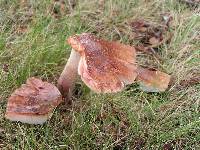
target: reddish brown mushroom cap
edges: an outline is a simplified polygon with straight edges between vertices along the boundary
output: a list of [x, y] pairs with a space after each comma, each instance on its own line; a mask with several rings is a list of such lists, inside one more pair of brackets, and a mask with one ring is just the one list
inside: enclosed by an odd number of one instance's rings
[[81, 75], [83, 82], [93, 90], [97, 92], [109, 93], [110, 92], [117, 92], [122, 90], [126, 84], [133, 83], [137, 75], [136, 71], [137, 67], [135, 61], [136, 53], [135, 55], [135, 50], [133, 47], [116, 42], [112, 42], [100, 39], [91, 34], [87, 33], [84, 33], [80, 35], [76, 35], [68, 38], [68, 42], [72, 47], [75, 50], [80, 53], [81, 57], [79, 64], [78, 71], [79, 75]]
[[165, 91], [168, 87], [170, 80], [171, 76], [165, 73], [158, 70], [145, 68], [140, 67], [139, 66], [137, 71], [138, 73], [137, 80], [139, 81], [140, 87], [143, 91], [152, 92], [161, 92]]
[[58, 89], [53, 85], [47, 82], [44, 82], [39, 79], [32, 77], [27, 80], [26, 84], [24, 84], [19, 88], [15, 90], [8, 100], [6, 114], [5, 113], [6, 118], [11, 120], [14, 121], [20, 121], [25, 123], [36, 124], [41, 124], [45, 122], [51, 115], [53, 109], [61, 103], [62, 99], [61, 95]]

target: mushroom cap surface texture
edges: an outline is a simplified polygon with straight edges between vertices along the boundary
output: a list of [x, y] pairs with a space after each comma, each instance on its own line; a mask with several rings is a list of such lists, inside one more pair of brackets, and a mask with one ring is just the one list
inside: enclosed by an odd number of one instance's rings
[[8, 100], [6, 112], [5, 117], [10, 120], [13, 121], [19, 121], [24, 123], [35, 124], [41, 124], [51, 117], [51, 115], [55, 107], [59, 105], [61, 103], [62, 99], [61, 93], [59, 91], [56, 86], [47, 82], [43, 82], [42, 80], [32, 77], [28, 79], [27, 80], [26, 84], [24, 84], [19, 88], [14, 91], [11, 95]]
[[137, 66], [135, 62], [136, 55], [135, 48], [127, 45], [122, 44], [118, 42], [113, 42], [100, 39], [89, 33], [82, 33], [82, 34], [69, 37], [67, 41], [71, 46], [74, 50], [80, 53], [81, 57], [78, 68], [78, 72], [82, 79], [85, 84], [90, 88], [96, 92], [107, 93], [116, 92], [120, 91], [124, 88], [126, 84], [130, 84], [134, 82], [136, 78], [137, 74], [136, 70]]
[[137, 80], [138, 80], [140, 85], [140, 89], [147, 92], [161, 92], [165, 91], [168, 87], [170, 80], [171, 76], [165, 73], [155, 69], [150, 68], [146, 68], [138, 67], [138, 73]]

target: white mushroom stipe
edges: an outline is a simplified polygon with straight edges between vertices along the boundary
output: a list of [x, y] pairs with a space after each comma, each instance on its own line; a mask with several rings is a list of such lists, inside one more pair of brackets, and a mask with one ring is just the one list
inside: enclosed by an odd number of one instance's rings
[[58, 88], [62, 94], [63, 96], [64, 97], [68, 99], [71, 97], [72, 92], [78, 73], [78, 66], [80, 58], [80, 57], [79, 53], [75, 51], [72, 48], [71, 53], [69, 59], [68, 59], [63, 71], [62, 72], [59, 78], [58, 83]]

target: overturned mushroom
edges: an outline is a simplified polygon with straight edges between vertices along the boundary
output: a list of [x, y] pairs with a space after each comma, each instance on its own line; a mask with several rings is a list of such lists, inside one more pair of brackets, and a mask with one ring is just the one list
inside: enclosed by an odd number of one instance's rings
[[[67, 66], [74, 66], [74, 68], [78, 68], [78, 73], [85, 84], [89, 87], [96, 92], [108, 93], [121, 91], [125, 86], [125, 85], [133, 83], [137, 79], [141, 85], [141, 89], [145, 91], [154, 92], [159, 92], [167, 89], [170, 78], [170, 76], [162, 72], [155, 70], [148, 71], [150, 70], [138, 66], [135, 61], [136, 55], [135, 48], [127, 45], [122, 44], [118, 42], [112, 42], [100, 39], [91, 34], [87, 33], [82, 34], [73, 36], [68, 38], [68, 42], [71, 46], [73, 48], [72, 53], [75, 51], [80, 54], [80, 59], [78, 54], [72, 56], [76, 58], [73, 64], [72, 59], [70, 54], [70, 59], [67, 64], [63, 72], [60, 77], [59, 81], [63, 81], [58, 83], [59, 87], [68, 87], [65, 85], [72, 85], [67, 82], [72, 82], [72, 80], [64, 80], [64, 78], [67, 78], [67, 74], [70, 74], [71, 72], [67, 73], [66, 67], [71, 68]], [[69, 88], [61, 88], [63, 93], [69, 93]], [[157, 81], [162, 77], [162, 83]]]
[[57, 106], [61, 103], [62, 99], [61, 93], [59, 91], [55, 86], [47, 82], [44, 82], [39, 79], [32, 77], [27, 80], [26, 84], [24, 84], [13, 93], [8, 100], [6, 113], [5, 116], [8, 119], [12, 121], [19, 121], [24, 123], [35, 124], [42, 124], [48, 119], [51, 117], [52, 113], [56, 106]]

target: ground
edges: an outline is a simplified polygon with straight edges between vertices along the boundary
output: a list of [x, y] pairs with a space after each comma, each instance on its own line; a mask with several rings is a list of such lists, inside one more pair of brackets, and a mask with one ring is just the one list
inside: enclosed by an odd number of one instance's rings
[[[39, 149], [43, 150], [48, 149], [163, 149], [167, 150], [176, 149], [200, 149], [200, 86], [199, 82], [200, 68], [200, 17], [198, 5], [195, 6], [189, 5], [182, 0], [107, 0], [82, 0], [76, 1], [70, 0], [60, 1], [46, 0], [42, 1], [28, 0], [0, 0], [0, 84], [0, 149]], [[156, 53], [159, 59], [154, 55], [143, 52], [139, 53], [137, 61], [140, 64], [157, 68], [171, 75], [172, 79], [169, 89], [165, 92], [159, 93], [147, 93], [140, 90], [137, 83], [127, 86], [125, 90], [120, 93], [114, 94], [97, 94], [89, 90], [81, 80], [77, 81], [73, 99], [72, 105], [61, 104], [55, 111], [51, 119], [43, 125], [30, 125], [9, 121], [4, 118], [7, 100], [11, 93], [24, 82], [29, 77], [35, 76], [55, 84], [66, 62], [70, 52], [70, 47], [66, 42], [67, 37], [76, 33], [89, 32], [93, 33], [99, 37], [111, 40], [116, 40], [133, 46], [141, 42], [132, 38], [133, 31], [130, 24], [136, 19], [143, 19], [153, 24], [157, 25], [161, 25], [161, 16], [166, 13], [173, 17], [168, 30], [171, 35], [170, 41], [164, 43], [155, 49]]]

